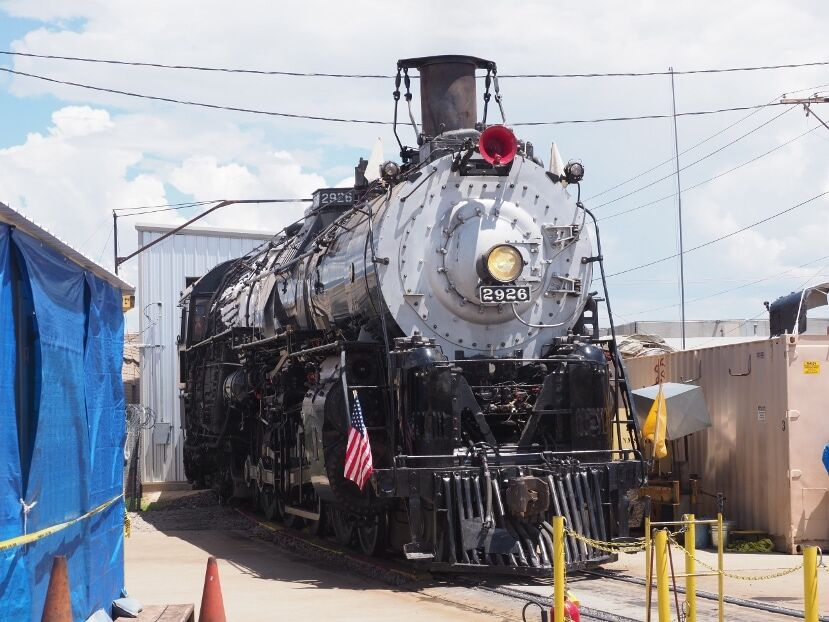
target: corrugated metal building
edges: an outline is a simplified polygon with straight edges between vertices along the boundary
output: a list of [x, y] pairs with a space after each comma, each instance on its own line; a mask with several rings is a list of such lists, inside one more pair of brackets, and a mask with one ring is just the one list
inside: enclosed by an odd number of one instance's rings
[[[182, 447], [183, 440], [178, 382], [177, 340], [180, 333], [181, 313], [178, 302], [183, 289], [220, 262], [239, 257], [272, 238], [273, 233], [190, 227], [170, 237], [139, 255], [139, 272], [137, 296], [141, 342], [141, 403], [152, 410], [155, 424], [143, 432], [142, 482], [180, 482], [185, 480]], [[136, 225], [139, 246], [143, 246], [169, 232], [173, 226]]]

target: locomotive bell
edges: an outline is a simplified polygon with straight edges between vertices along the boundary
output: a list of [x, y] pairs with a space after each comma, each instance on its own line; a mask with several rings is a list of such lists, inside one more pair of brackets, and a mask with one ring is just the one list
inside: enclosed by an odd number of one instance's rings
[[420, 74], [420, 86], [422, 133], [429, 137], [434, 137], [444, 132], [462, 129], [474, 129], [477, 119], [477, 106], [475, 69], [495, 69], [494, 62], [471, 56], [453, 55], [433, 56], [398, 60], [398, 69], [418, 69]]

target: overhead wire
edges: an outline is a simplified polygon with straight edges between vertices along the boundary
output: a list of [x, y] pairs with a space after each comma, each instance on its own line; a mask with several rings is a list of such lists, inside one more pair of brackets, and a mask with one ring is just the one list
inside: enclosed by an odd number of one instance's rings
[[108, 245], [113, 233], [113, 229], [109, 229], [109, 232], [103, 246], [100, 251], [95, 261], [95, 263], [99, 264]]
[[[825, 255], [794, 267], [789, 268], [783, 271], [744, 283], [740, 285], [695, 298], [686, 300], [686, 303], [696, 302], [731, 293], [764, 282], [777, 279], [791, 272], [808, 266], [817, 262], [829, 259], [829, 255]], [[678, 307], [679, 303], [638, 311], [628, 313], [627, 315], [632, 316], [641, 315]], [[815, 274], [809, 278], [814, 278]]]
[[200, 205], [219, 202], [222, 199], [217, 199], [213, 200], [197, 201], [150, 205], [115, 208], [112, 210], [117, 212], [149, 209], [162, 208], [169, 208], [183, 206], [187, 207]]
[[[757, 126], [701, 157], [679, 168], [680, 172], [692, 167], [719, 153], [765, 127], [776, 120], [795, 109], [793, 107], [789, 107]], [[672, 178], [676, 175], [676, 170], [668, 174], [617, 197], [596, 205], [593, 209], [597, 209], [631, 196], [666, 180]]]
[[[393, 121], [386, 121], [370, 119], [348, 118], [290, 113], [208, 103], [147, 94], [86, 84], [0, 67], [0, 71], [10, 74], [83, 89], [154, 101], [212, 109], [285, 118], [343, 123], [379, 125], [392, 125]], [[675, 115], [665, 114], [652, 114], [648, 115], [621, 116], [587, 119], [577, 119], [546, 121], [529, 121], [512, 123], [511, 126], [542, 126], [572, 124], [587, 124], [611, 122], [648, 120], [671, 118]], [[677, 117], [692, 117], [764, 108], [770, 105], [783, 105], [778, 102], [774, 104], [761, 104], [682, 112], [676, 114]]]
[[[667, 164], [675, 163], [675, 156], [673, 153], [671, 156], [647, 169], [636, 174], [616, 184], [586, 198], [585, 201], [589, 201], [637, 180]], [[755, 109], [748, 114], [720, 129], [680, 152], [680, 156], [685, 155], [726, 132], [736, 126], [744, 122], [761, 111], [766, 106]], [[773, 98], [766, 103], [767, 107], [778, 101], [783, 96], [820, 89], [829, 86], [829, 82], [800, 89], [789, 91]]]
[[[62, 55], [40, 54], [7, 50], [0, 50], [0, 55], [91, 63], [179, 70], [191, 70], [196, 71], [296, 77], [317, 77], [359, 79], [392, 79], [396, 76], [388, 74], [341, 73], [253, 69], [184, 64], [173, 64], [154, 62], [135, 61]], [[710, 68], [668, 71], [618, 72], [554, 73], [499, 74], [498, 78], [594, 78], [617, 77], [643, 77], [673, 75], [708, 74], [776, 70], [824, 66], [829, 65], [829, 61], [810, 61], [812, 62], [782, 64]]]
[[0, 71], [15, 75], [32, 78], [56, 84], [71, 86], [84, 89], [155, 101], [199, 107], [218, 110], [222, 110], [286, 118], [346, 123], [381, 125], [390, 125], [391, 122], [375, 120], [298, 114], [274, 111], [268, 111], [241, 107], [213, 104], [145, 94], [97, 86], [57, 79], [30, 73], [13, 70], [8, 68], [0, 67]]
[[[738, 170], [763, 158], [793, 143], [820, 128], [820, 126], [816, 126], [782, 143], [763, 153], [756, 156], [714, 176], [682, 189], [683, 195], [689, 191], [714, 181], [722, 177]], [[677, 196], [678, 192], [672, 193], [634, 207], [617, 212], [599, 219], [599, 221], [604, 221], [631, 213], [654, 205], [666, 200]]]
[[[735, 332], [750, 322], [758, 319], [767, 313], [764, 311], [740, 323], [736, 326], [723, 333], [723, 336]], [[826, 267], [823, 265], [816, 274], [810, 276], [794, 291], [803, 290], [810, 281]], [[717, 339], [715, 338], [696, 346], [698, 348], [714, 342]]]
[[181, 210], [205, 205], [211, 203], [198, 203], [196, 204], [170, 207], [123, 213], [117, 214], [118, 218], [125, 218], [157, 213], [164, 212]]
[[[811, 203], [829, 194], [829, 189], [801, 202], [743, 227], [683, 251], [683, 255], [687, 254], [714, 244], [765, 223], [785, 214]], [[657, 259], [610, 274], [607, 278], [609, 278], [624, 274], [661, 263], [665, 261], [679, 257], [681, 253], [674, 253], [674, 254]]]
[[[214, 204], [222, 202], [222, 198], [217, 200], [198, 202], [187, 204], [171, 204], [167, 207], [159, 206], [159, 209], [151, 209], [142, 211], [123, 213], [118, 214], [118, 218], [123, 218], [170, 211], [180, 210], [207, 204]], [[304, 199], [279, 199], [267, 200], [267, 203], [305, 203], [313, 200], [306, 198]], [[123, 209], [132, 209], [130, 208], [120, 208]], [[136, 210], [141, 208], [132, 208]]]

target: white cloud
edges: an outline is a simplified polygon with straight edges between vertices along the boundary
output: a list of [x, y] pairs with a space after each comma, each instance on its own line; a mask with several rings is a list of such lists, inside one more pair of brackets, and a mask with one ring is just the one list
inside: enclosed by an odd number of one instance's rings
[[[290, 6], [258, 0], [238, 12], [217, 1], [147, 2], [5, 0], [0, 7], [10, 15], [45, 21], [11, 46], [23, 52], [174, 63], [290, 70], [391, 73], [397, 58], [438, 53], [473, 53], [498, 61], [501, 73], [682, 69], [822, 60], [829, 5], [816, 1], [787, 5], [784, 12], [775, 0], [758, 0], [729, 10], [721, 1], [666, 7], [661, 2], [553, 4], [537, 1], [469, 8], [433, 0], [400, 12], [384, 3], [306, 2]], [[96, 257], [106, 241], [111, 208], [165, 203], [172, 189], [199, 199], [308, 196], [314, 188], [349, 177], [359, 151], [365, 157], [379, 134], [389, 157], [397, 159], [396, 142], [389, 127], [314, 122], [183, 107], [22, 78], [12, 78], [8, 90], [21, 101], [47, 94], [67, 103], [54, 113], [51, 128], [33, 128], [24, 143], [0, 149], [0, 199], [24, 208], [64, 237], [87, 243]], [[13, 68], [60, 79], [161, 96], [287, 112], [351, 118], [391, 119], [391, 81], [294, 78], [166, 70], [17, 58]], [[686, 248], [721, 235], [829, 188], [823, 128], [787, 148], [684, 196]], [[688, 298], [726, 288], [729, 282], [783, 271], [820, 256], [829, 222], [829, 210], [825, 201], [687, 256]], [[665, 76], [639, 79], [501, 80], [509, 121], [569, 119], [670, 112], [670, 84]], [[545, 160], [553, 139], [567, 158], [582, 158], [587, 170], [583, 191], [588, 197], [671, 156], [673, 138], [670, 120], [627, 123], [519, 128]], [[693, 110], [768, 102], [778, 94], [827, 82], [825, 67], [795, 70], [677, 77], [678, 109]], [[675, 204], [669, 200], [602, 224], [609, 273], [676, 252]], [[676, 265], [673, 260], [610, 281], [616, 309], [624, 313], [675, 302]], [[742, 162], [804, 130], [806, 122], [794, 112], [682, 174], [686, 187]], [[204, 224], [271, 231], [295, 217], [301, 208], [236, 207], [219, 211]], [[680, 119], [681, 150], [739, 118], [740, 114]], [[749, 288], [693, 307], [701, 315], [747, 313], [758, 290]], [[669, 194], [674, 188], [672, 178], [596, 212], [599, 217]], [[776, 114], [764, 111], [681, 159], [686, 164]], [[672, 171], [669, 165], [588, 203], [594, 206]], [[182, 213], [164, 212], [142, 216], [140, 220], [180, 222]], [[786, 290], [790, 282], [777, 280], [766, 288]], [[400, 135], [411, 144], [411, 128], [403, 124]]]

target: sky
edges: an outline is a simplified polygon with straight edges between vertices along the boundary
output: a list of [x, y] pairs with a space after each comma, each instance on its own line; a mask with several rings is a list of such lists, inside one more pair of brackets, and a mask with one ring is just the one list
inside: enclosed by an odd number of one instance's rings
[[[829, 62], [824, 36], [829, 9], [827, 2], [728, 1], [667, 4], [663, 2], [487, 3], [475, 7], [428, 0], [398, 8], [383, 2], [321, 2], [285, 3], [250, 1], [238, 6], [206, 0], [128, 2], [119, 0], [0, 0], [0, 51], [172, 64], [302, 72], [391, 74], [399, 58], [446, 53], [472, 54], [496, 61], [500, 74], [637, 72]], [[0, 71], [0, 200], [19, 210], [108, 268], [113, 268], [112, 210], [213, 199], [306, 198], [317, 188], [344, 183], [380, 137], [387, 159], [400, 159], [390, 126], [285, 118], [181, 105], [62, 85]], [[829, 190], [829, 131], [798, 107], [768, 106], [759, 109], [678, 118], [677, 129], [681, 173], [687, 319], [749, 318], [764, 314], [763, 302], [829, 279], [829, 194], [716, 243], [709, 242]], [[580, 159], [586, 167], [581, 196], [598, 217], [607, 273], [611, 295], [616, 322], [679, 319], [679, 266], [677, 258], [627, 272], [630, 268], [678, 253], [679, 245], [672, 119], [522, 126], [518, 124], [672, 113], [670, 76], [641, 77], [553, 78], [503, 78], [500, 82], [508, 121], [546, 163], [554, 141], [565, 160]], [[391, 120], [393, 80], [237, 74], [74, 62], [1, 54], [0, 67], [55, 79], [173, 99], [314, 116]], [[829, 93], [829, 65], [761, 71], [677, 75], [675, 81], [677, 111], [686, 112], [767, 104], [789, 94]], [[229, 206], [204, 219], [200, 225], [275, 232], [302, 214], [302, 205]], [[119, 219], [119, 255], [136, 248], [135, 222], [178, 223], [204, 209], [197, 207]], [[134, 261], [121, 266], [124, 278], [135, 283], [138, 270]], [[400, 136], [414, 144], [412, 128], [403, 125]], [[829, 123], [829, 104], [814, 110]]]

